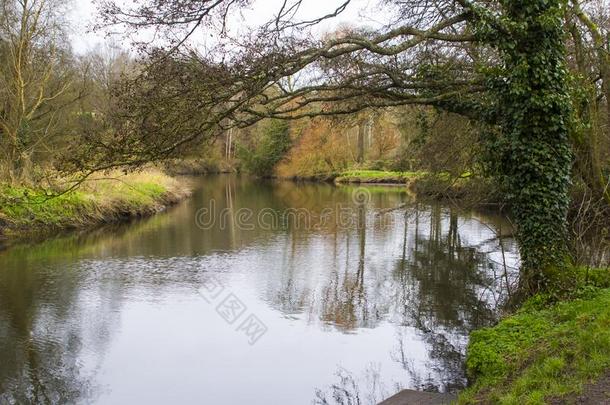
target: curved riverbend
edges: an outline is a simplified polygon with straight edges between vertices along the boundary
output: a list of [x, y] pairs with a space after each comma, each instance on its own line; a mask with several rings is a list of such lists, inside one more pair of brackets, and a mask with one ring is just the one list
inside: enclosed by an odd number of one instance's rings
[[457, 211], [441, 205], [412, 204], [402, 188], [366, 188], [256, 181], [232, 176], [199, 177], [193, 198], [153, 218], [55, 239], [31, 246], [19, 245], [0, 253], [0, 401], [39, 401], [114, 404], [140, 403], [287, 404], [333, 403], [333, 396], [358, 396], [363, 403], [375, 403], [405, 388], [452, 393], [466, 384], [463, 363], [469, 331], [494, 322], [497, 304], [507, 297], [506, 281], [515, 278], [516, 245], [509, 237], [497, 238], [497, 234], [510, 234], [508, 224], [494, 215]]

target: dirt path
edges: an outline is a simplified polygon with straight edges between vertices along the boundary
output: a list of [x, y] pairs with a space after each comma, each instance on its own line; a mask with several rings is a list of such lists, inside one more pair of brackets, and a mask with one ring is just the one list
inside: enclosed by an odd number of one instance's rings
[[572, 395], [562, 399], [555, 399], [550, 401], [550, 405], [562, 405], [566, 404], [583, 405], [610, 405], [610, 371], [608, 371], [594, 383], [586, 384], [581, 395]]
[[575, 403], [581, 405], [610, 405], [610, 371], [608, 371], [595, 383], [586, 385], [582, 394], [576, 397]]
[[431, 393], [409, 390], [404, 390], [379, 404], [380, 405], [448, 405], [457, 399], [454, 395], [448, 394]]

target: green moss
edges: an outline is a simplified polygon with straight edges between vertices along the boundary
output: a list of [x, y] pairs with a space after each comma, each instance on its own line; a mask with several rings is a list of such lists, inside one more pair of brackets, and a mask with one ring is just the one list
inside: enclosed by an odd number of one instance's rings
[[[545, 307], [546, 297], [534, 297], [516, 314], [501, 321], [497, 326], [476, 331], [471, 335], [466, 364], [469, 376], [474, 384], [460, 395], [459, 403], [544, 404], [550, 400], [581, 392], [583, 385], [595, 378], [610, 367], [610, 289], [583, 287], [579, 298]], [[599, 278], [608, 277], [608, 270], [598, 270]]]

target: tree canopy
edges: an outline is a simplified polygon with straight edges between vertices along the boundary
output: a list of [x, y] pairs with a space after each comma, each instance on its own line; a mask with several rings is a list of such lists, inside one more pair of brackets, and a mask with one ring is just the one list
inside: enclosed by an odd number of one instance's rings
[[[319, 28], [357, 6], [358, 0], [338, 0], [316, 8], [317, 15], [302, 12], [310, 0], [280, 0], [270, 3], [251, 0], [144, 0], [133, 2], [98, 0], [98, 27], [122, 28], [131, 35], [138, 57], [107, 55], [74, 56], [66, 44], [64, 23], [51, 0], [5, 0], [3, 6], [0, 39], [4, 56], [0, 88], [6, 98], [1, 113], [4, 172], [14, 181], [31, 176], [33, 161], [53, 163], [62, 173], [84, 175], [115, 167], [138, 168], [150, 162], [180, 157], [217, 140], [233, 129], [250, 128], [265, 120], [301, 121], [318, 117], [355, 117], [359, 128], [357, 161], [362, 164], [365, 133], [372, 121], [362, 114], [412, 106], [426, 106], [446, 114], [459, 115], [472, 134], [484, 173], [503, 186], [515, 219], [523, 258], [524, 285], [532, 290], [543, 288], [553, 280], [565, 282], [567, 226], [571, 181], [577, 182], [592, 198], [610, 200], [604, 152], [610, 119], [610, 83], [607, 3], [575, 0], [379, 0], [374, 3], [380, 12], [373, 24], [341, 25], [326, 33]], [[288, 151], [291, 138], [282, 129], [283, 141], [262, 136], [260, 150], [273, 150], [256, 159], [268, 174]], [[242, 16], [254, 8], [259, 12], [256, 23]], [[53, 159], [41, 157], [51, 151]]]

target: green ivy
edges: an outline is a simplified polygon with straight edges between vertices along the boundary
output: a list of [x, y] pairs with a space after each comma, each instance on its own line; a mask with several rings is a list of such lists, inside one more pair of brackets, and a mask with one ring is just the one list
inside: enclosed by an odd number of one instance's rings
[[567, 216], [572, 156], [569, 134], [570, 120], [570, 101], [568, 91], [568, 73], [565, 63], [562, 20], [564, 4], [559, 0], [506, 0], [501, 2], [502, 8], [501, 17], [481, 15], [477, 33], [482, 39], [497, 49], [502, 61], [501, 74], [490, 77], [490, 86], [497, 95], [498, 102], [495, 113], [501, 132], [492, 140], [493, 157], [492, 166], [506, 188], [513, 211], [522, 258], [522, 278], [524, 286], [531, 290], [547, 289], [564, 279], [567, 257]]

